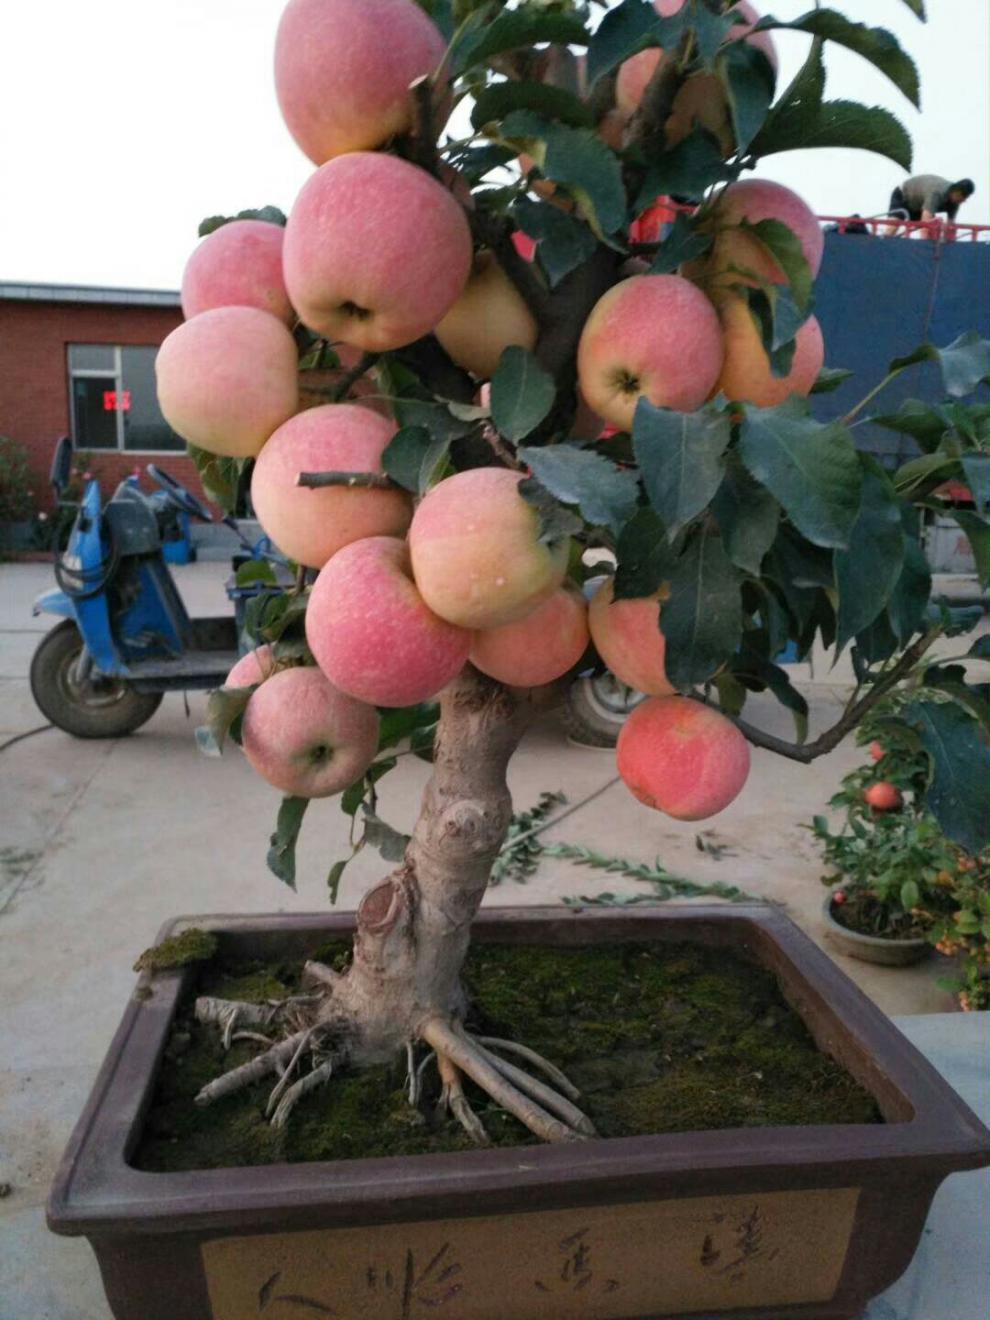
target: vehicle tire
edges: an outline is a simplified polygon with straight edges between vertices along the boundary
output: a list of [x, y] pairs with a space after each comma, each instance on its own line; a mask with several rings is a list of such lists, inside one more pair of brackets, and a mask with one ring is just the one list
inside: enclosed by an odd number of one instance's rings
[[138, 693], [126, 680], [96, 677], [79, 684], [75, 678], [76, 663], [83, 649], [82, 639], [74, 621], [65, 620], [48, 633], [35, 651], [30, 668], [30, 688], [36, 704], [48, 720], [57, 727], [79, 738], [102, 738], [123, 736], [136, 730], [154, 714], [162, 700], [163, 693]]
[[580, 745], [601, 748], [614, 747], [622, 727], [631, 710], [644, 699], [643, 695], [621, 684], [612, 674], [607, 671], [601, 674], [579, 677], [571, 684], [561, 711], [562, 721], [571, 741]]

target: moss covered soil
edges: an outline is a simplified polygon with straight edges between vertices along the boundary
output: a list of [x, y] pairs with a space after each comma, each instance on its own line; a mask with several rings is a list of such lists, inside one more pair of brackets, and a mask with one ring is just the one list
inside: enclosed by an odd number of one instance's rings
[[[874, 1100], [839, 1064], [819, 1051], [798, 1015], [787, 1005], [772, 975], [738, 954], [693, 944], [630, 945], [560, 949], [475, 944], [464, 970], [472, 1004], [469, 1029], [527, 1044], [564, 1069], [583, 1094], [581, 1102], [601, 1135], [610, 1137], [736, 1127], [882, 1122]], [[194, 1021], [191, 996], [178, 1013], [134, 1164], [141, 1169], [157, 1171], [474, 1150], [457, 1122], [438, 1120], [433, 1111], [439, 1087], [435, 1066], [427, 1068], [422, 1109], [411, 1108], [404, 1093], [405, 1063], [341, 1073], [297, 1106], [286, 1129], [275, 1132], [264, 1119], [272, 1079], [201, 1110], [192, 1099], [205, 1082], [252, 1057], [259, 1046], [238, 1042], [224, 1055], [218, 1030]], [[194, 992], [255, 1002], [291, 994], [298, 986], [298, 967], [282, 964], [223, 964], [215, 960], [201, 968]], [[468, 1083], [468, 1095], [496, 1145], [530, 1144], [534, 1138]], [[339, 942], [318, 952], [322, 960], [342, 968], [350, 947]]]

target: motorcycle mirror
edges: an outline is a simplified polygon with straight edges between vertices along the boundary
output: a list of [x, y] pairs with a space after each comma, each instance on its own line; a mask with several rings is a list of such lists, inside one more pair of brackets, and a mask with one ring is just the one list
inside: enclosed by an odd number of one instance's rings
[[73, 446], [71, 438], [63, 435], [58, 441], [55, 448], [50, 471], [50, 482], [56, 494], [57, 499], [60, 499], [70, 483], [73, 452]]

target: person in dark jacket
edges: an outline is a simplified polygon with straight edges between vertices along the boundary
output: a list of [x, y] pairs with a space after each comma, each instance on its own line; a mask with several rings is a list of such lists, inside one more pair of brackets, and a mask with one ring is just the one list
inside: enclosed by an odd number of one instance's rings
[[959, 208], [976, 190], [972, 179], [962, 179], [954, 183], [937, 175], [918, 175], [907, 179], [903, 184], [893, 190], [890, 201], [890, 213], [914, 221], [932, 221], [938, 213], [944, 213], [950, 222], [954, 221]]

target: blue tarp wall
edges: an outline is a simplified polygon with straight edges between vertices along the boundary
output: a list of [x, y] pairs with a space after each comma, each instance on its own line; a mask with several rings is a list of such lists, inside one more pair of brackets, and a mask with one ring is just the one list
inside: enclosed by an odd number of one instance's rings
[[[827, 367], [851, 369], [855, 374], [832, 393], [812, 396], [813, 413], [822, 421], [843, 415], [885, 376], [890, 359], [906, 355], [926, 341], [943, 348], [970, 329], [990, 338], [990, 243], [963, 241], [951, 243], [826, 232], [823, 264], [816, 285], [816, 312], [824, 334]], [[867, 411], [893, 413], [908, 397], [937, 402], [946, 397], [937, 363], [919, 363], [905, 371], [870, 406]], [[854, 430], [858, 446], [892, 463], [918, 452], [910, 439], [875, 426], [861, 425]]]

